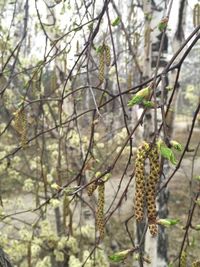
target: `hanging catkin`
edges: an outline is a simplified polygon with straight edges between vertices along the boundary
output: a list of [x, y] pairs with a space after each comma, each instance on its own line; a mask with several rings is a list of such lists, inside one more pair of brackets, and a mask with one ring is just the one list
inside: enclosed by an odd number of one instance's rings
[[105, 187], [104, 183], [103, 183], [98, 186], [98, 202], [96, 216], [96, 222], [97, 228], [99, 232], [100, 239], [103, 240], [104, 236], [104, 223], [105, 225], [104, 216], [104, 211], [105, 195]]
[[107, 66], [110, 66], [111, 62], [111, 56], [110, 47], [108, 45], [104, 45], [105, 53], [105, 61]]
[[88, 196], [92, 196], [93, 193], [97, 187], [97, 183], [94, 182], [90, 184], [87, 186], [87, 192]]
[[194, 27], [196, 27], [200, 25], [200, 4], [198, 3], [194, 6], [193, 13], [193, 23]]
[[105, 63], [104, 52], [104, 48], [103, 45], [99, 53], [99, 72], [98, 76], [99, 78], [100, 84], [102, 84], [104, 80], [104, 75]]
[[144, 216], [144, 207], [145, 187], [145, 159], [146, 159], [149, 148], [149, 147], [148, 143], [145, 142], [138, 148], [135, 163], [135, 180], [136, 184], [135, 199], [135, 217], [138, 222], [142, 221]]
[[180, 267], [187, 267], [187, 252], [186, 251], [182, 251], [180, 261]]
[[153, 235], [156, 235], [157, 233], [156, 214], [156, 185], [157, 185], [160, 173], [159, 159], [159, 155], [158, 151], [157, 146], [153, 146], [150, 150], [148, 156], [150, 164], [150, 173], [148, 177], [147, 176], [146, 189], [146, 194], [147, 208], [148, 220], [150, 233]]
[[[156, 186], [158, 182], [160, 173], [159, 156], [157, 145], [151, 146], [148, 142], [143, 142], [143, 144], [138, 148], [135, 163], [135, 180], [136, 184], [135, 197], [135, 217], [137, 222], [143, 221], [144, 215], [144, 209], [146, 208], [147, 212], [149, 231], [154, 237], [157, 233], [156, 213]], [[145, 162], [146, 158], [149, 158], [150, 166], [150, 170], [149, 175], [145, 179]]]
[[22, 148], [23, 146], [24, 148], [27, 144], [27, 117], [24, 108], [22, 107], [23, 108], [19, 108], [14, 114], [14, 126], [15, 130], [19, 133], [21, 141]]

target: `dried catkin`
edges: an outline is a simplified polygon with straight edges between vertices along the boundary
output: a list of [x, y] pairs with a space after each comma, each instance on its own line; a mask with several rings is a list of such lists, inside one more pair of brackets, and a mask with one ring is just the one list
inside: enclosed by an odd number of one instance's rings
[[105, 187], [104, 183], [103, 183], [98, 186], [98, 203], [96, 215], [96, 220], [97, 228], [99, 232], [100, 239], [103, 240], [104, 236], [104, 223], [105, 225], [104, 216], [104, 211], [105, 195]]
[[156, 186], [159, 178], [160, 172], [159, 159], [159, 155], [158, 151], [157, 146], [153, 146], [150, 150], [148, 156], [150, 163], [150, 173], [148, 177], [147, 176], [146, 189], [146, 196], [147, 206], [148, 220], [150, 233], [153, 235], [156, 235], [157, 233], [156, 214]]
[[19, 133], [21, 141], [22, 148], [23, 146], [24, 148], [27, 144], [27, 117], [24, 108], [19, 108], [14, 114], [14, 126], [15, 130]]
[[145, 160], [147, 156], [148, 150], [149, 152], [149, 147], [148, 143], [145, 142], [138, 148], [135, 163], [135, 180], [136, 184], [135, 201], [135, 217], [138, 222], [142, 221], [144, 216], [144, 207], [145, 187]]

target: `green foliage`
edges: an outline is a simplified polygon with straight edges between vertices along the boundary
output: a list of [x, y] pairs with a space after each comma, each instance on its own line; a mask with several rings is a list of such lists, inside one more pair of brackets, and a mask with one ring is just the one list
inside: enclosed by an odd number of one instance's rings
[[154, 103], [151, 101], [149, 101], [143, 100], [142, 103], [143, 104], [145, 108], [153, 108], [154, 107]]
[[166, 28], [167, 27], [168, 19], [169, 18], [163, 18], [158, 25], [158, 27], [159, 31], [163, 32]]
[[109, 259], [113, 262], [119, 262], [125, 260], [127, 258], [131, 251], [132, 250], [129, 249], [122, 251], [114, 253], [114, 254], [109, 256]]
[[113, 26], [118, 26], [121, 20], [120, 17], [118, 17], [110, 24]]
[[150, 89], [151, 88], [147, 87], [143, 89], [138, 92], [133, 96], [131, 100], [129, 100], [128, 105], [130, 107], [134, 106], [135, 104], [139, 104], [143, 103], [143, 104], [148, 106], [149, 108], [152, 104], [152, 102], [151, 101], [147, 101], [150, 95]]
[[135, 105], [136, 104], [141, 104], [143, 100], [143, 97], [138, 95], [137, 95], [133, 96], [133, 98], [128, 102], [128, 106], [131, 107]]
[[175, 225], [179, 223], [181, 221], [178, 219], [160, 219], [156, 221], [158, 222], [157, 223], [166, 227], [174, 226]]
[[158, 148], [160, 152], [161, 156], [165, 157], [164, 158], [169, 160], [172, 164], [176, 165], [177, 163], [175, 156], [172, 150], [166, 146], [166, 144], [161, 140], [156, 144], [158, 144]]
[[171, 140], [170, 143], [171, 146], [178, 151], [180, 151], [181, 153], [182, 149], [182, 145], [176, 141], [175, 140]]

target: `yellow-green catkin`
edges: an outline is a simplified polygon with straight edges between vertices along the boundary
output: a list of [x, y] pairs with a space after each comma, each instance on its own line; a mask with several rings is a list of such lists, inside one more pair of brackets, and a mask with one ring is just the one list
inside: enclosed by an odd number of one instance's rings
[[14, 126], [15, 130], [19, 133], [21, 141], [22, 148], [23, 146], [24, 148], [27, 144], [27, 117], [24, 108], [19, 108], [14, 114]]
[[147, 154], [149, 150], [149, 144], [145, 142], [143, 142], [143, 144], [138, 148], [135, 163], [135, 181], [136, 185], [135, 198], [135, 217], [137, 222], [139, 222], [143, 220], [144, 214], [144, 208], [145, 188], [145, 160], [147, 156]]
[[87, 186], [87, 192], [88, 196], [92, 196], [93, 193], [97, 187], [97, 183], [94, 182], [90, 184]]
[[197, 260], [192, 263], [192, 267], [200, 267], [200, 260]]
[[104, 47], [102, 47], [99, 53], [99, 72], [98, 77], [101, 85], [103, 83], [104, 79], [105, 62], [104, 53]]
[[186, 251], [182, 251], [180, 261], [180, 267], [187, 267], [187, 252]]
[[156, 186], [158, 182], [159, 178], [160, 172], [159, 155], [157, 146], [153, 146], [150, 150], [148, 156], [150, 164], [150, 173], [148, 177], [147, 176], [146, 189], [146, 194], [147, 208], [148, 218], [149, 228], [150, 232], [153, 236], [157, 234], [156, 214]]
[[111, 56], [110, 47], [108, 45], [104, 45], [105, 55], [105, 62], [107, 66], [110, 66], [111, 62]]
[[98, 186], [98, 202], [96, 216], [96, 221], [97, 229], [99, 232], [99, 236], [102, 241], [104, 237], [104, 231], [105, 233], [104, 227], [105, 223], [104, 216], [104, 211], [105, 195], [105, 187], [104, 183], [103, 183]]
[[200, 25], [200, 4], [198, 3], [196, 4], [195, 5], [193, 11], [193, 23], [194, 27], [196, 27]]

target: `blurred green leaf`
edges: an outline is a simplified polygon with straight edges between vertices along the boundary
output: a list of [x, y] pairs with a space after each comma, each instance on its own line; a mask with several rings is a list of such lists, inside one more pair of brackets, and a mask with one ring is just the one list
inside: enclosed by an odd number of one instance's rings
[[161, 22], [158, 24], [158, 28], [161, 32], [164, 31], [165, 27], [166, 29], [167, 24], [163, 22]]
[[119, 25], [120, 21], [121, 21], [120, 17], [117, 17], [111, 24], [112, 26], [116, 26]]
[[165, 89], [168, 91], [170, 91], [174, 88], [170, 86], [166, 86]]
[[144, 107], [149, 108], [153, 108], [154, 107], [154, 103], [151, 101], [149, 101], [143, 100], [142, 103], [144, 106]]
[[164, 31], [167, 26], [168, 20], [168, 18], [166, 17], [162, 19], [158, 25], [158, 29], [162, 32]]
[[127, 258], [128, 254], [132, 251], [129, 249], [122, 251], [114, 253], [114, 254], [109, 256], [109, 259], [114, 262], [118, 262], [122, 261]]
[[195, 226], [196, 231], [197, 230], [200, 230], [200, 224], [199, 224]]
[[175, 225], [181, 221], [178, 219], [160, 219], [156, 221], [158, 222], [157, 223], [166, 227], [169, 227]]
[[141, 104], [143, 99], [143, 97], [142, 96], [138, 96], [137, 95], [133, 96], [133, 97], [128, 103], [129, 108], [130, 107], [135, 105], [136, 104]]
[[104, 48], [102, 44], [101, 46], [97, 47], [96, 50], [97, 53], [102, 53]]
[[182, 145], [176, 141], [175, 140], [171, 140], [170, 143], [174, 149], [179, 150], [177, 151], [182, 151]]
[[195, 176], [194, 179], [200, 181], [200, 176]]
[[[130, 107], [136, 104], [140, 104], [149, 98], [150, 94], [150, 89], [151, 88], [148, 87], [144, 88], [136, 93], [128, 103], [129, 108]], [[145, 103], [149, 105], [151, 101], [146, 101], [148, 103]]]

